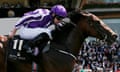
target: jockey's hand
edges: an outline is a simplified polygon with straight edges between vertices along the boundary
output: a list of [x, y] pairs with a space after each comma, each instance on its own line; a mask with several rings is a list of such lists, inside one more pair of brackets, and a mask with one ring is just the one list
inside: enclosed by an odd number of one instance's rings
[[71, 22], [70, 18], [64, 18], [62, 21], [66, 23], [70, 23]]
[[14, 35], [10, 34], [9, 34], [8, 38], [11, 39], [12, 39]]
[[8, 38], [11, 39], [13, 38], [17, 30], [15, 27], [10, 33], [9, 32]]

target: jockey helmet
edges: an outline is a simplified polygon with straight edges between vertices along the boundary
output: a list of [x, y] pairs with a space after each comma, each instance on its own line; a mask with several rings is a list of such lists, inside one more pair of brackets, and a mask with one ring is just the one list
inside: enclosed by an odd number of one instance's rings
[[63, 17], [66, 17], [67, 15], [67, 11], [65, 7], [61, 5], [56, 5], [52, 7], [51, 10], [52, 13], [55, 13], [55, 15]]

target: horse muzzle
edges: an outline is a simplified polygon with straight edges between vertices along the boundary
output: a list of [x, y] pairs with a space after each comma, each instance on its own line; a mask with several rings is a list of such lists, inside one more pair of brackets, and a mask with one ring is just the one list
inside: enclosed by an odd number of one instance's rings
[[106, 37], [108, 38], [105, 39], [108, 43], [110, 45], [116, 41], [118, 36], [117, 34], [113, 34]]

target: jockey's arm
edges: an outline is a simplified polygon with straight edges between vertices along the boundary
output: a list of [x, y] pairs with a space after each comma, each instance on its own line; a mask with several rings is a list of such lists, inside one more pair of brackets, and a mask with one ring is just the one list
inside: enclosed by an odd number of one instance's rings
[[16, 33], [18, 29], [14, 28], [13, 29], [9, 34], [8, 38], [13, 38]]

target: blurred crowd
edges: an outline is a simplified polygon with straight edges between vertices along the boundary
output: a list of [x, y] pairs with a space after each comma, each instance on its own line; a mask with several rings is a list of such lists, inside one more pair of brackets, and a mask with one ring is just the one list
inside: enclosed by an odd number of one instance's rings
[[10, 4], [6, 2], [5, 2], [1, 4], [0, 7], [1, 8], [20, 8], [25, 7], [20, 3], [14, 4]]
[[37, 8], [46, 8], [50, 9], [51, 7], [52, 6], [56, 4], [60, 4], [64, 5], [64, 2], [62, 1], [57, 1], [53, 3], [52, 1], [48, 2], [46, 2], [40, 3], [40, 0], [28, 0], [28, 2], [26, 3], [17, 2], [15, 3], [4, 2], [0, 3], [0, 18], [5, 17], [20, 17], [26, 12], [28, 12], [36, 9]]
[[18, 14], [21, 14], [22, 15], [24, 11], [23, 8], [26, 8], [22, 5], [24, 4], [19, 3], [13, 4], [7, 3], [9, 2], [3, 2], [5, 3], [1, 3], [0, 6], [0, 18], [5, 17], [12, 17], [21, 16]]
[[[92, 40], [88, 42], [86, 42], [85, 40], [84, 45], [81, 51], [80, 52], [78, 59], [79, 59], [79, 65], [80, 71], [78, 72], [120, 72], [120, 41], [116, 41], [115, 43], [110, 46], [104, 41], [98, 40]], [[86, 70], [88, 71], [85, 71]]]

